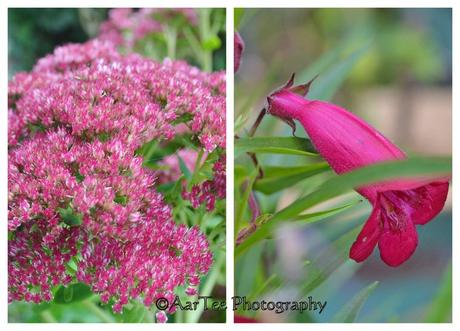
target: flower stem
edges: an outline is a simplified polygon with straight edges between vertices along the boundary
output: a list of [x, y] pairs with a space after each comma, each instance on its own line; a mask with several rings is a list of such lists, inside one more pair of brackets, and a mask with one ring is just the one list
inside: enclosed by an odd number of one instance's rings
[[[211, 35], [211, 28], [210, 24], [211, 14], [211, 9], [204, 8], [198, 13], [200, 13], [199, 17], [200, 19], [199, 23], [200, 39], [202, 43], [208, 39]], [[204, 71], [211, 72], [213, 67], [212, 54], [212, 50], [206, 50], [201, 47], [202, 67]]]
[[[250, 137], [254, 136], [254, 135], [262, 120], [266, 114], [266, 109], [264, 108], [263, 107], [255, 121], [251, 127], [249, 132], [248, 135]], [[259, 175], [258, 175], [257, 179], [263, 178], [264, 174], [262, 169], [259, 165], [259, 163], [255, 154], [256, 153], [248, 153], [248, 154], [256, 167], [259, 167]]]
[[174, 60], [176, 56], [177, 33], [177, 28], [167, 26], [165, 30], [166, 39], [167, 47], [167, 56], [172, 60]]
[[264, 108], [263, 107], [255, 121], [251, 127], [249, 131], [248, 136], [250, 137], [254, 136], [254, 135], [262, 120], [266, 114], [266, 109]]

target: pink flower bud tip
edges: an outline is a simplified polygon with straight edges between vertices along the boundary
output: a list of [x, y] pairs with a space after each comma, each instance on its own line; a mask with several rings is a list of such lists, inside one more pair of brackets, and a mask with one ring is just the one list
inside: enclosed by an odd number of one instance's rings
[[[303, 97], [307, 94], [311, 82], [303, 85], [293, 86], [294, 75], [286, 85], [272, 93], [267, 99], [266, 111], [294, 126], [293, 120], [298, 120], [304, 128], [316, 149], [336, 173], [341, 174], [376, 163], [407, 158], [405, 153], [362, 119], [342, 108], [333, 104], [317, 100], [309, 100]], [[365, 186], [355, 189], [373, 205], [373, 211], [350, 249], [350, 257], [359, 263], [368, 258], [378, 244], [382, 260], [390, 266], [398, 266], [410, 258], [416, 248], [418, 241], [415, 225], [424, 225], [441, 212], [447, 198], [449, 182], [441, 179], [431, 182], [412, 180], [397, 180]]]
[[241, 63], [242, 51], [243, 53], [244, 47], [244, 42], [238, 32], [235, 32], [234, 35], [234, 72], [237, 72]]
[[197, 289], [193, 287], [188, 287], [185, 291], [185, 292], [188, 296], [192, 296], [197, 294]]
[[166, 323], [168, 319], [167, 314], [166, 316], [165, 312], [161, 311], [156, 313], [156, 319], [157, 323]]

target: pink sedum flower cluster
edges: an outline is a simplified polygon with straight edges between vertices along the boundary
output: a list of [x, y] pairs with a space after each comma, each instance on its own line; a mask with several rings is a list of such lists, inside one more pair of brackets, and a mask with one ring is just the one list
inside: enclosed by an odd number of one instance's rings
[[226, 175], [225, 166], [226, 158], [223, 154], [213, 166], [213, 179], [204, 182], [198, 185], [193, 186], [190, 192], [183, 191], [183, 197], [191, 202], [193, 208], [197, 208], [201, 205], [204, 204], [209, 212], [215, 208], [216, 199], [224, 199], [226, 194]]
[[[182, 62], [158, 63], [135, 55], [121, 56], [110, 43], [93, 40], [84, 44], [59, 47], [53, 54], [41, 59], [31, 73], [19, 73], [10, 81], [8, 93], [9, 137], [9, 203], [8, 226], [10, 238], [8, 247], [9, 301], [20, 300], [39, 302], [53, 300], [52, 287], [77, 280], [87, 284], [118, 312], [132, 299], [142, 300], [149, 307], [161, 296], [173, 301], [177, 286], [197, 287], [201, 276], [207, 273], [213, 261], [206, 237], [197, 229], [175, 224], [170, 208], [156, 190], [157, 180], [154, 173], [142, 166], [143, 159], [135, 153], [142, 145], [154, 139], [166, 141], [177, 135], [175, 120], [187, 114], [191, 119], [186, 123], [203, 149], [209, 152], [225, 147], [225, 73], [205, 73]], [[215, 181], [221, 182], [222, 164], [217, 161]], [[70, 263], [75, 263], [76, 271], [69, 273]], [[225, 197], [218, 190], [217, 197]]]

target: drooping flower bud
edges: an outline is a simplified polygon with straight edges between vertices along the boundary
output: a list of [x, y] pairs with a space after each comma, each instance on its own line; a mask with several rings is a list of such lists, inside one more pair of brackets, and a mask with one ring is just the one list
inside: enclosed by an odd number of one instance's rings
[[[286, 85], [272, 93], [268, 98], [267, 112], [282, 119], [294, 127], [294, 120], [298, 120], [304, 128], [316, 149], [336, 173], [341, 174], [369, 165], [381, 162], [407, 158], [405, 153], [367, 123], [352, 113], [336, 105], [322, 101], [305, 99], [310, 83], [294, 86], [294, 74]], [[396, 180], [388, 182], [375, 184], [357, 188], [357, 192], [369, 200], [373, 207], [371, 214], [350, 250], [350, 257], [358, 262], [365, 260], [378, 244], [382, 261], [391, 266], [398, 266], [408, 259], [415, 251], [418, 241], [415, 226], [427, 223], [440, 213], [447, 197], [449, 182], [442, 180], [430, 182], [413, 180]]]
[[237, 72], [241, 63], [242, 51], [243, 53], [244, 47], [244, 42], [238, 32], [235, 32], [234, 35], [234, 72]]

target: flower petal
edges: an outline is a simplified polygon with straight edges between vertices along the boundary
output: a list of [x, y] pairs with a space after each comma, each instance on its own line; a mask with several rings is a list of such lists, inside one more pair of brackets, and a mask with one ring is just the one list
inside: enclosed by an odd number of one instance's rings
[[[337, 173], [342, 174], [368, 165], [391, 160], [402, 159], [406, 157], [403, 152], [375, 129], [352, 113], [338, 106], [322, 101], [311, 101], [299, 115], [299, 121], [301, 122], [315, 147]], [[368, 186], [357, 191], [374, 203], [377, 197], [377, 190], [372, 186]]]
[[381, 232], [380, 221], [380, 206], [376, 205], [374, 208], [370, 216], [363, 227], [357, 238], [351, 247], [349, 255], [351, 259], [355, 260], [357, 262], [361, 262], [368, 258], [373, 251], [380, 237]]
[[382, 204], [381, 215], [381, 219], [383, 223], [383, 230], [378, 244], [382, 260], [388, 265], [394, 267], [398, 266], [407, 260], [414, 252], [418, 243], [418, 238], [414, 223], [412, 221], [410, 207], [402, 203], [395, 205], [392, 197], [387, 199], [386, 196], [389, 192], [379, 195], [379, 199]]
[[425, 224], [434, 218], [438, 214], [440, 213], [444, 206], [447, 197], [449, 186], [449, 182], [432, 182], [432, 183], [407, 191], [405, 191], [401, 198], [413, 209], [411, 217], [414, 224]]

